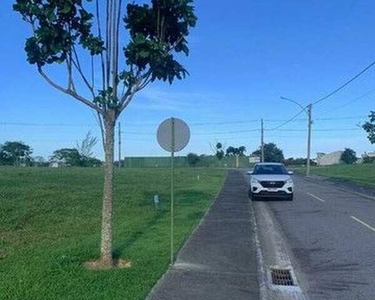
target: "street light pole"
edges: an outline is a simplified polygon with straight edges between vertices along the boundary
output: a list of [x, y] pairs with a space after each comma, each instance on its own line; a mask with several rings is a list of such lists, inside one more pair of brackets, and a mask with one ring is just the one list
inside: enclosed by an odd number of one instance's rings
[[311, 137], [312, 119], [312, 104], [310, 104], [306, 107], [304, 107], [298, 102], [292, 99], [280, 96], [282, 97], [279, 97], [283, 100], [286, 100], [294, 103], [304, 110], [307, 114], [308, 116], [308, 130], [307, 149], [307, 155], [306, 172], [306, 176], [309, 176], [310, 174], [310, 170], [311, 150]]

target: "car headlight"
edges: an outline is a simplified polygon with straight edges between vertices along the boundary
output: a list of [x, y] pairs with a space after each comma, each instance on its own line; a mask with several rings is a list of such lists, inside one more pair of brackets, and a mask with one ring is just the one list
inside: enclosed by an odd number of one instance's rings
[[285, 182], [285, 183], [290, 184], [294, 183], [293, 182], [292, 179], [287, 179]]
[[255, 183], [253, 184], [258, 183], [260, 182], [256, 179], [254, 178], [253, 178], [251, 178], [251, 183]]

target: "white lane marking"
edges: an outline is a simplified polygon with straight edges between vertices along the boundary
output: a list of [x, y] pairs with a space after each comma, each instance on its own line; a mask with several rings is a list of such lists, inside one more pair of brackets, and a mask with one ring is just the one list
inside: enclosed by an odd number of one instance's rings
[[351, 216], [352, 219], [360, 223], [361, 224], [374, 232], [375, 232], [375, 228], [374, 228], [366, 223], [353, 216]]
[[308, 192], [307, 193], [308, 195], [322, 202], [324, 202], [326, 201]]

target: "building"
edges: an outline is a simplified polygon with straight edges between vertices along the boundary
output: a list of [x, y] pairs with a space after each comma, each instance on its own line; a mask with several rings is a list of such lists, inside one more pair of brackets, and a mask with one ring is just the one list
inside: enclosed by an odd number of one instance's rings
[[375, 161], [375, 152], [366, 152], [360, 156], [362, 157], [358, 159], [357, 163], [363, 163], [367, 161], [365, 160]]
[[325, 166], [338, 164], [341, 162], [341, 158], [343, 151], [336, 151], [328, 154], [322, 153], [317, 153], [317, 157], [316, 162], [317, 160], [317, 165], [321, 166]]
[[366, 152], [362, 155], [363, 159], [365, 157], [371, 158], [375, 158], [375, 152], [370, 152], [366, 153]]
[[66, 167], [67, 165], [65, 161], [66, 160], [51, 160], [49, 163], [49, 167], [53, 168]]
[[252, 154], [249, 156], [249, 163], [260, 163], [260, 157], [258, 155]]

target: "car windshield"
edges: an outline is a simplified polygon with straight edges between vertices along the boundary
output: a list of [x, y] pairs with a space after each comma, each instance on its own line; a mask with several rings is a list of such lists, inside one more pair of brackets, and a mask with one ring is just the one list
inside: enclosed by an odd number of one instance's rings
[[256, 175], [263, 175], [267, 174], [278, 175], [283, 175], [288, 174], [284, 166], [280, 165], [259, 165], [255, 167], [253, 174]]

